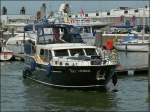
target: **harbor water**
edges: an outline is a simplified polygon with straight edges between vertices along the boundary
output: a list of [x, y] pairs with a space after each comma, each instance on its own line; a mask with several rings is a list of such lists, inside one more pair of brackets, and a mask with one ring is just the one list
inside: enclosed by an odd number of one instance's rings
[[[119, 76], [117, 87], [118, 91], [117, 92], [107, 91], [87, 91], [69, 90], [52, 88], [32, 81], [28, 79], [23, 79], [22, 76], [22, 71], [24, 67], [24, 63], [22, 62], [17, 61], [15, 62], [0, 62], [1, 66], [1, 112], [10, 111], [57, 111], [55, 112], [62, 111], [69, 112], [86, 111], [90, 112], [99, 111], [150, 111], [150, 106], [148, 88], [148, 83], [147, 74], [138, 75], [132, 76]], [[147, 64], [147, 53], [130, 53], [126, 54], [123, 52], [119, 52], [120, 58], [122, 65], [126, 66], [131, 65], [140, 65]]]

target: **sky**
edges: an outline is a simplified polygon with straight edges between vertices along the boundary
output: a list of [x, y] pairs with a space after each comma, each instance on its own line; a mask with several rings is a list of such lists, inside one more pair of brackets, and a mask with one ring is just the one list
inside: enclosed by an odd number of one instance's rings
[[60, 1], [56, 0], [37, 0], [39, 1], [33, 0], [2, 0], [2, 1], [0, 0], [1, 4], [1, 9], [3, 6], [7, 7], [8, 13], [9, 14], [19, 14], [19, 12], [22, 6], [25, 6], [27, 14], [31, 14], [34, 15], [39, 10], [42, 3], [46, 3], [47, 8], [47, 12], [54, 11], [58, 11], [60, 4], [65, 2], [70, 4], [72, 12], [78, 13], [79, 11], [80, 13], [81, 7], [84, 11], [93, 12], [94, 12], [98, 10], [101, 11], [109, 11], [111, 9], [115, 9], [122, 6], [126, 7], [130, 7], [135, 8], [144, 7], [145, 5], [149, 6], [149, 1], [147, 0], [128, 0], [130, 1], [124, 0], [126, 1], [120, 0], [104, 0], [106, 1], [98, 0], [93, 1], [91, 0], [86, 1], [74, 0], [75, 1], [63, 0]]

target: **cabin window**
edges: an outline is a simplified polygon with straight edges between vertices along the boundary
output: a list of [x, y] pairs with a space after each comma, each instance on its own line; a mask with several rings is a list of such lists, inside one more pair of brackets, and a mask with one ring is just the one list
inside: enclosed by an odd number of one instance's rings
[[84, 54], [84, 53], [83, 49], [70, 49], [70, 52], [71, 56], [78, 56], [76, 55], [80, 56], [83, 56]]
[[129, 12], [126, 10], [125, 9], [124, 14], [127, 14]]
[[48, 57], [48, 50], [44, 50], [44, 55]]
[[95, 55], [97, 55], [96, 51], [97, 50], [93, 49], [86, 48], [85, 51], [88, 56]]
[[54, 52], [56, 57], [57, 56], [68, 56], [68, 52], [67, 49], [62, 49], [64, 50], [55, 50]]
[[90, 27], [85, 27], [84, 30], [85, 28], [85, 33], [90, 33], [91, 29], [90, 31]]
[[46, 49], [41, 49], [40, 52], [40, 56], [42, 60], [46, 62], [49, 61], [48, 57], [49, 53], [48, 55], [48, 50]]
[[79, 29], [80, 33], [83, 33], [83, 28], [81, 28]]
[[40, 51], [40, 55], [44, 55], [44, 49], [41, 49]]
[[52, 53], [49, 49], [49, 58], [51, 61], [52, 57]]

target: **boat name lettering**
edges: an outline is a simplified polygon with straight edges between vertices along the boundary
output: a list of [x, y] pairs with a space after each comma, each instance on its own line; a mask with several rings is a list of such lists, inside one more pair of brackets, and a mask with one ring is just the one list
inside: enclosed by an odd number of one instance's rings
[[89, 70], [76, 70], [70, 69], [70, 72], [74, 73], [77, 72], [92, 72]]

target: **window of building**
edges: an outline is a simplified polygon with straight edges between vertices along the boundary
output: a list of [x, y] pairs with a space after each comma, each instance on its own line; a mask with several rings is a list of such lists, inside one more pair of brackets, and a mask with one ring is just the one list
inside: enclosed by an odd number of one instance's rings
[[125, 9], [124, 14], [127, 14], [129, 12], [126, 10]]
[[85, 14], [85, 17], [88, 17], [88, 14]]
[[96, 13], [96, 16], [99, 16], [99, 13]]
[[110, 12], [107, 12], [107, 15], [110, 15]]
[[135, 13], [139, 12], [138, 11], [138, 9], [134, 10]]

